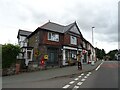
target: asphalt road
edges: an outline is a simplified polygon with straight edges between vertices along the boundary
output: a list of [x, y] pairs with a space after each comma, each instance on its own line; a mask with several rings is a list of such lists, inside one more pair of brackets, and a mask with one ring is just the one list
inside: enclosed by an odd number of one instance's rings
[[73, 90], [79, 88], [118, 88], [118, 62], [116, 61], [105, 61], [99, 65], [96, 69], [90, 72], [83, 73], [79, 75], [73, 75], [62, 77], [55, 78], [44, 80], [40, 80], [19, 82], [15, 82], [3, 84], [3, 88], [63, 88], [67, 89], [68, 88], [72, 88]]
[[112, 61], [109, 61], [105, 62], [99, 67], [94, 71], [92, 73], [90, 77], [86, 79], [86, 81], [79, 87], [82, 88], [118, 88], [118, 75], [119, 77], [118, 72], [118, 62]]
[[[75, 89], [82, 88], [118, 88], [118, 75], [119, 77], [118, 71], [118, 67], [120, 67], [118, 64], [118, 62], [114, 61], [106, 61], [102, 63], [95, 69], [96, 70], [86, 73], [82, 74], [84, 75], [78, 75], [80, 76], [76, 77], [76, 81], [74, 80], [70, 81], [75, 83], [71, 84], [70, 83], [70, 82], [66, 84], [63, 88], [73, 88], [73, 90]], [[78, 81], [77, 79], [78, 77]]]

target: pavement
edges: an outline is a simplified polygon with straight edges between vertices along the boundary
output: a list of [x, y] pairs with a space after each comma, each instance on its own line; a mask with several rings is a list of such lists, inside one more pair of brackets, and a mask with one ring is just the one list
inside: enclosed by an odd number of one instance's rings
[[93, 70], [97, 68], [98, 65], [102, 63], [102, 61], [100, 60], [96, 62], [95, 65], [87, 64], [83, 64], [82, 67], [83, 69], [82, 70], [78, 70], [77, 68], [77, 64], [76, 66], [68, 66], [60, 68], [55, 68], [39, 71], [34, 72], [30, 72], [22, 73], [17, 75], [9, 76], [2, 77], [2, 83], [5, 84], [11, 83], [24, 82], [24, 81], [26, 82], [40, 80], [40, 81], [43, 80], [51, 79], [52, 78], [63, 77], [71, 75], [75, 75], [79, 74], [78, 75], [84, 72], [88, 72]]

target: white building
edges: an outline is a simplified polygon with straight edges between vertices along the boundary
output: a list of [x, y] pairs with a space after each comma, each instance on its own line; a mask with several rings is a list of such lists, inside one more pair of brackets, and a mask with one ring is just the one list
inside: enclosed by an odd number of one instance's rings
[[19, 56], [18, 54], [17, 59], [24, 59], [25, 61], [26, 66], [28, 66], [29, 61], [32, 61], [33, 49], [33, 47], [28, 47], [27, 42], [27, 36], [28, 36], [33, 32], [22, 30], [19, 29], [17, 37], [18, 39], [18, 43], [21, 49], [21, 53], [19, 53]]

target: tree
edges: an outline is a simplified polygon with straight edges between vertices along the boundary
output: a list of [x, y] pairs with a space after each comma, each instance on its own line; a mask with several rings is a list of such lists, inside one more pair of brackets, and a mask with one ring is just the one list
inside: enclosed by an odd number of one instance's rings
[[100, 49], [98, 48], [96, 48], [96, 56], [99, 60], [100, 58]]
[[96, 48], [96, 57], [99, 59], [103, 59], [103, 58], [106, 54], [104, 49], [102, 49]]
[[20, 51], [20, 47], [18, 45], [8, 44], [4, 44], [6, 45], [2, 45], [2, 68], [9, 68], [12, 64], [16, 63], [16, 57], [19, 53]]
[[102, 54], [101, 52], [102, 56], [101, 54], [102, 58], [103, 60], [103, 58], [106, 54], [104, 49], [101, 50]]
[[113, 50], [112, 50], [107, 53], [108, 56], [110, 56], [110, 60], [114, 60], [115, 58], [115, 54], [119, 52], [118, 51], [117, 49]]

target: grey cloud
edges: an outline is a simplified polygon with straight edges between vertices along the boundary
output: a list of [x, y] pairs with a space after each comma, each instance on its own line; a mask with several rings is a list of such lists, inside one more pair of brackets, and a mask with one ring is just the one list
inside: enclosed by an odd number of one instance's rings
[[24, 6], [16, 0], [14, 2], [11, 0], [1, 0], [0, 3], [1, 4], [0, 7], [0, 13], [1, 13], [0, 17], [1, 15], [0, 20], [2, 21], [1, 24], [3, 25], [4, 23], [4, 25], [19, 26], [19, 25], [24, 23], [28, 20], [29, 20], [30, 17], [28, 15], [28, 11], [27, 11], [25, 7], [24, 9]]
[[119, 43], [118, 42], [118, 35], [116, 34], [95, 34], [95, 36], [94, 36], [97, 40], [110, 43], [115, 42]]
[[[88, 6], [88, 7], [85, 5], [81, 3], [77, 3], [77, 4], [72, 7], [73, 8], [69, 7], [66, 7], [64, 11], [65, 11], [65, 12], [59, 15], [58, 16], [56, 11], [54, 14], [42, 12], [38, 12], [34, 10], [32, 10], [33, 20], [37, 23], [41, 22], [42, 20], [46, 20], [47, 22], [47, 19], [50, 20], [61, 22], [59, 23], [62, 24], [67, 23], [68, 24], [76, 20], [78, 24], [79, 27], [83, 29], [82, 31], [84, 32], [86, 31], [91, 32], [92, 26], [95, 26], [95, 31], [93, 32], [99, 35], [99, 36], [95, 38], [102, 41], [111, 42], [111, 41], [113, 42], [117, 42], [117, 19], [116, 17], [112, 15], [111, 11], [110, 7], [106, 8], [105, 7], [101, 5], [100, 7], [100, 5], [96, 8], [92, 6]], [[115, 8], [114, 6], [115, 10], [114, 12], [112, 11], [114, 13], [118, 14], [117, 13], [116, 6]], [[93, 8], [90, 8], [91, 7]], [[58, 11], [59, 13], [59, 10]]]
[[[96, 27], [95, 28], [94, 34], [96, 39], [99, 41], [112, 42], [117, 42], [118, 38], [117, 21], [117, 9], [116, 4], [117, 6], [117, 0], [96, 0], [98, 1], [90, 0], [92, 1], [86, 0], [75, 0], [69, 1], [71, 0], [66, 0], [62, 1], [63, 5], [64, 6], [59, 7], [59, 3], [57, 3], [56, 7], [49, 9], [51, 7], [43, 6], [45, 7], [39, 7], [39, 3], [35, 8], [35, 4], [33, 7], [32, 4], [30, 4], [28, 5], [29, 0], [23, 4], [24, 0], [21, 4], [21, 1], [17, 0], [15, 0], [13, 3], [12, 0], [6, 0], [6, 3], [2, 2], [5, 0], [1, 0], [2, 4], [0, 10], [3, 14], [2, 14], [3, 16], [0, 15], [2, 18], [5, 14], [5, 16], [7, 20], [5, 20], [1, 18], [3, 22], [6, 21], [8, 21], [7, 25], [8, 24], [12, 24], [14, 25], [19, 24], [17, 25], [28, 23], [33, 23], [38, 25], [39, 26], [47, 22], [48, 20], [65, 25], [69, 24], [75, 21], [76, 20], [78, 25], [84, 34], [86, 32], [91, 33], [92, 26]], [[90, 35], [85, 35], [88, 36], [89, 36]], [[58, 4], [58, 8], [57, 6]], [[44, 8], [46, 7], [46, 9]], [[88, 38], [90, 37], [86, 37]], [[53, 9], [55, 10], [52, 10]]]

